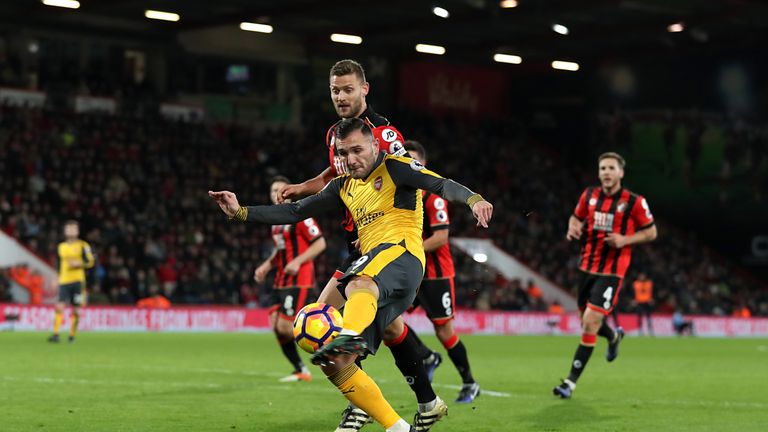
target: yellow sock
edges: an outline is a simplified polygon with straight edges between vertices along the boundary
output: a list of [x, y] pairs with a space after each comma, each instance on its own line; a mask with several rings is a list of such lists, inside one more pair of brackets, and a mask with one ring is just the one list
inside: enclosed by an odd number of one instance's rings
[[359, 334], [373, 322], [377, 311], [377, 300], [375, 296], [368, 291], [360, 290], [350, 294], [344, 308], [343, 319], [343, 328], [357, 332]]
[[76, 335], [79, 322], [79, 313], [73, 313], [72, 316], [72, 320], [70, 332], [70, 336], [74, 337]]
[[338, 388], [346, 398], [356, 406], [364, 411], [382, 425], [386, 429], [391, 427], [400, 420], [400, 417], [383, 396], [378, 386], [363, 370], [359, 369], [356, 364], [353, 363], [342, 370], [328, 377], [331, 382]]
[[60, 329], [62, 322], [62, 314], [58, 309], [55, 313], [54, 322], [54, 328], [53, 330], [54, 334], [58, 335], [60, 331]]

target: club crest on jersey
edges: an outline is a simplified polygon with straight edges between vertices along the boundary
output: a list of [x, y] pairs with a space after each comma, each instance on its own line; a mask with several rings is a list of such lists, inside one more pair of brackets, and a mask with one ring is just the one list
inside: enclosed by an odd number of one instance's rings
[[381, 176], [378, 176], [374, 181], [374, 188], [376, 191], [380, 191], [383, 184], [383, 180]]
[[626, 207], [627, 203], [623, 202], [622, 202], [618, 204], [617, 208], [617, 212], [623, 212]]
[[591, 198], [589, 201], [589, 206], [595, 206], [597, 202], [597, 199], [595, 198]]
[[425, 169], [425, 168], [426, 167], [416, 160], [412, 160], [410, 163], [410, 167], [415, 171], [421, 171]]

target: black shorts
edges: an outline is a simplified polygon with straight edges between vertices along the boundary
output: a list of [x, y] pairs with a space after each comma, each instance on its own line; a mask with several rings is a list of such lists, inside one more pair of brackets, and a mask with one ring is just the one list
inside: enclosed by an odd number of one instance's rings
[[288, 320], [293, 320], [297, 312], [305, 306], [310, 288], [290, 287], [286, 288], [275, 288], [273, 292], [273, 304], [270, 309], [270, 313], [276, 311], [278, 312], [280, 318]]
[[587, 308], [592, 309], [606, 315], [610, 314], [618, 299], [618, 295], [621, 288], [623, 279], [617, 276], [582, 273], [582, 282], [578, 290], [578, 305], [581, 310]]
[[356, 276], [369, 276], [376, 282], [379, 291], [378, 308], [373, 323], [363, 331], [362, 335], [368, 344], [368, 349], [371, 354], [375, 354], [383, 339], [385, 328], [410, 307], [414, 300], [423, 276], [423, 266], [420, 260], [409, 252], [403, 245], [386, 243], [376, 247], [351, 264], [340, 279], [339, 291], [346, 298], [343, 288], [349, 280]]
[[442, 279], [424, 279], [418, 292], [417, 297], [413, 304], [413, 307], [422, 307], [431, 321], [436, 324], [443, 324], [453, 318], [455, 311], [455, 300], [454, 277]]
[[72, 283], [59, 285], [59, 302], [68, 303], [74, 306], [84, 306], [86, 303], [86, 299], [85, 284], [82, 282], [76, 282]]

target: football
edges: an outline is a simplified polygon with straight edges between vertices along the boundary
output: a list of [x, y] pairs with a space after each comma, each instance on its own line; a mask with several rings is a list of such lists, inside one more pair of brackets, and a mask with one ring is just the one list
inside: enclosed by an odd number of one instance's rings
[[297, 345], [305, 351], [309, 353], [313, 353], [318, 349], [332, 340], [342, 330], [342, 317], [339, 311], [329, 304], [319, 303], [311, 303], [302, 308], [297, 314], [293, 324], [293, 332]]

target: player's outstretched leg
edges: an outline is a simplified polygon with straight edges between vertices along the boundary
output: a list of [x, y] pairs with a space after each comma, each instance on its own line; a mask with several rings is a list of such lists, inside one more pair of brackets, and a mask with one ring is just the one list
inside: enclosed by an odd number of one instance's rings
[[399, 416], [384, 397], [376, 383], [355, 363], [359, 353], [367, 353], [367, 342], [359, 335], [374, 322], [378, 308], [378, 291], [372, 279], [366, 278], [354, 278], [349, 284], [346, 289], [348, 299], [345, 306], [343, 316], [343, 328], [340, 334], [331, 342], [315, 352], [312, 358], [313, 363], [320, 364], [323, 371], [328, 378], [352, 404], [366, 413], [377, 421], [389, 432], [410, 432], [412, 427]]
[[618, 327], [614, 333], [613, 338], [609, 339], [608, 347], [606, 351], [606, 359], [609, 363], [613, 361], [618, 357], [619, 351], [619, 344], [624, 339], [625, 333], [622, 327]]
[[553, 388], [553, 394], [563, 399], [570, 399], [576, 387], [576, 384], [588, 362], [592, 354], [597, 338], [597, 333], [600, 328], [604, 317], [601, 313], [591, 309], [586, 309], [583, 316], [582, 321], [583, 331], [580, 343], [574, 355], [569, 376], [559, 385]]
[[311, 373], [304, 364], [299, 354], [294, 340], [292, 322], [288, 316], [283, 316], [278, 308], [270, 314], [270, 318], [275, 336], [283, 354], [293, 368], [293, 372], [279, 380], [281, 382], [310, 382], [312, 378]]
[[437, 396], [432, 387], [423, 363], [423, 352], [418, 345], [423, 346], [413, 330], [406, 325], [401, 316], [388, 326], [385, 332], [385, 344], [390, 348], [398, 368], [417, 397], [418, 411], [415, 416], [414, 425], [417, 431], [428, 431], [438, 421], [447, 415], [447, 406], [444, 401]]
[[364, 411], [350, 403], [342, 413], [342, 419], [335, 431], [336, 432], [356, 432], [363, 428], [367, 424], [373, 423], [373, 419]]
[[330, 358], [328, 363], [322, 367], [328, 378], [350, 402], [376, 420], [389, 432], [408, 432], [412, 430], [411, 426], [399, 416], [387, 401], [374, 381], [361, 369], [354, 363], [356, 355], [343, 355]]
[[48, 342], [57, 343], [61, 340], [59, 335], [61, 326], [62, 325], [64, 305], [60, 303], [56, 305], [54, 319], [54, 323], [53, 334], [47, 338]]
[[68, 338], [68, 343], [73, 343], [78, 329], [80, 314], [79, 308], [73, 308], [71, 318], [72, 320], [70, 328], [70, 332]]
[[607, 324], [607, 319], [604, 319], [602, 322], [597, 334], [600, 336], [605, 338], [608, 342], [608, 347], [606, 353], [606, 358], [608, 362], [614, 361], [617, 357], [619, 344], [622, 340], [625, 334], [623, 328], [619, 327], [615, 330]]
[[423, 364], [429, 381], [432, 382], [435, 371], [442, 363], [442, 357], [439, 352], [433, 351], [424, 344], [413, 329], [406, 324], [409, 336], [414, 339], [413, 345], [417, 355], [423, 360]]
[[437, 337], [443, 345], [462, 379], [463, 384], [456, 401], [458, 403], [471, 403], [480, 393], [480, 387], [473, 377], [470, 366], [466, 347], [455, 332], [453, 325], [453, 319], [451, 318], [446, 320], [434, 321], [434, 325]]

